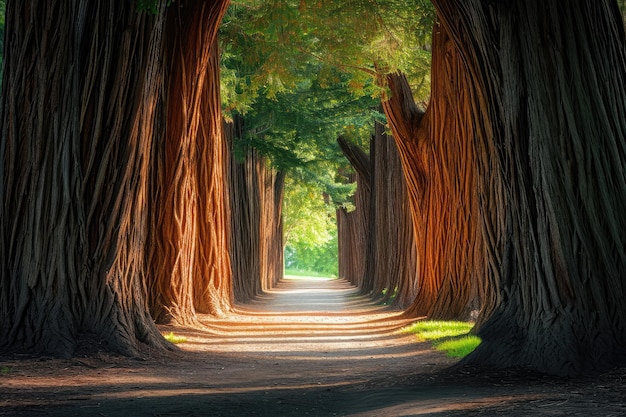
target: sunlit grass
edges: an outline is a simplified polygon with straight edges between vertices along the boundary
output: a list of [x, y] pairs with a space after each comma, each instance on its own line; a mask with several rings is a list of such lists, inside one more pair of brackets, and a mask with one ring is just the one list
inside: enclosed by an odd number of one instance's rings
[[187, 338], [183, 336], [178, 336], [173, 333], [174, 332], [170, 332], [167, 334], [163, 335], [165, 339], [172, 343], [176, 344], [183, 343], [187, 341]]
[[328, 274], [320, 273], [313, 271], [304, 271], [293, 269], [286, 269], [284, 274], [286, 278], [287, 277], [312, 278], [332, 279], [336, 279], [336, 276]]
[[474, 351], [477, 346], [481, 343], [481, 339], [477, 336], [473, 335], [466, 335], [466, 336], [455, 338], [433, 343], [433, 345], [437, 350], [445, 352], [449, 357], [458, 358], [462, 358]]
[[480, 338], [474, 335], [469, 334], [474, 324], [472, 322], [450, 321], [419, 321], [403, 329], [405, 332], [414, 334], [422, 341], [430, 341], [435, 349], [445, 352], [450, 357], [461, 358], [472, 352], [481, 342]]

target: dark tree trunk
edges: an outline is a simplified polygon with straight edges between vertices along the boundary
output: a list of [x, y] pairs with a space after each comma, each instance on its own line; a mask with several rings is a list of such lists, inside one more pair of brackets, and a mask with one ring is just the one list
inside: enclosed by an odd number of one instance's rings
[[358, 185], [354, 197], [354, 210], [349, 212], [343, 208], [337, 209], [338, 247], [338, 276], [349, 281], [360, 288], [362, 292], [369, 294], [372, 287], [371, 280], [366, 274], [368, 260], [367, 256], [371, 242], [370, 206], [371, 192], [371, 163], [369, 158], [361, 148], [352, 144], [340, 137], [338, 141], [342, 151], [357, 173], [351, 175], [350, 179]]
[[162, 339], [149, 314], [146, 301], [146, 242], [147, 236], [150, 160], [161, 77], [159, 64], [163, 32], [163, 6], [156, 16], [138, 15], [132, 2], [56, 1], [19, 0], [8, 2], [6, 13], [5, 68], [3, 84], [0, 158], [0, 344], [3, 349], [38, 352], [69, 356], [73, 354], [82, 338], [95, 339], [107, 348], [126, 354], [137, 354], [143, 346], [164, 347], [168, 344]]
[[377, 123], [375, 133], [370, 143], [370, 153], [369, 157], [359, 148], [339, 137], [339, 143], [345, 155], [357, 172], [357, 183], [366, 198], [357, 199], [357, 207], [353, 215], [340, 211], [338, 221], [348, 221], [345, 215], [352, 215], [355, 219], [362, 215], [362, 220], [355, 225], [363, 225], [364, 230], [355, 229], [352, 233], [362, 233], [358, 237], [348, 233], [339, 233], [341, 251], [347, 252], [343, 256], [351, 257], [348, 266], [353, 262], [364, 262], [358, 270], [361, 275], [357, 281], [363, 293], [379, 298], [384, 302], [406, 307], [415, 299], [416, 270], [416, 250], [413, 235], [411, 212], [408, 206], [408, 199], [399, 155], [393, 139], [384, 134], [384, 127]]
[[226, 150], [223, 142], [219, 74], [219, 56], [217, 38], [217, 31], [229, 0], [211, 2], [178, 1], [168, 9], [165, 55], [165, 77], [167, 81], [164, 112], [166, 121], [164, 134], [157, 144], [154, 177], [153, 221], [151, 225], [154, 235], [150, 263], [152, 268], [151, 305], [152, 314], [158, 322], [196, 323], [196, 311], [220, 316], [231, 309], [231, 276], [228, 248], [224, 160]]
[[[233, 276], [235, 299], [239, 302], [246, 302], [265, 291], [274, 287], [283, 274], [283, 243], [282, 208], [285, 174], [270, 168], [268, 158], [261, 156], [255, 149], [249, 149], [243, 161], [237, 161], [231, 151], [229, 176], [230, 186], [231, 238], [230, 250], [233, 267]], [[241, 117], [235, 117], [234, 122], [227, 125], [226, 136], [232, 150], [235, 143], [245, 133]]]
[[367, 258], [375, 260], [372, 274], [374, 281], [373, 295], [385, 293], [383, 297], [384, 302], [405, 308], [411, 305], [416, 296], [417, 274], [417, 251], [414, 238], [411, 212], [399, 154], [393, 138], [384, 134], [384, 126], [377, 124], [371, 147], [370, 153], [373, 165], [371, 217], [374, 219], [373, 224], [371, 251]]
[[562, 2], [555, 0], [523, 0], [499, 2], [436, 0], [436, 6], [442, 22], [463, 57], [470, 82], [466, 91], [470, 98], [467, 124], [471, 125], [481, 224], [484, 237], [484, 266], [491, 290], [484, 323], [478, 332], [484, 341], [467, 361], [504, 367], [522, 365], [557, 374], [578, 374], [624, 362], [626, 349], [626, 138], [626, 62], [623, 24], [616, 2], [607, 0]]

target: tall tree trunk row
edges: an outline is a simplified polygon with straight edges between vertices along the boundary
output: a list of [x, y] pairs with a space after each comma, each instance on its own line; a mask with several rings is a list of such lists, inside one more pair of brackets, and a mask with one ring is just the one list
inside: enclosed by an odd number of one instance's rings
[[352, 223], [359, 228], [353, 230], [340, 223], [340, 228], [351, 230], [359, 236], [343, 233], [339, 234], [341, 264], [362, 262], [361, 266], [345, 271], [341, 274], [358, 273], [358, 277], [351, 278], [360, 286], [362, 292], [380, 298], [382, 302], [391, 303], [405, 307], [409, 306], [415, 296], [416, 274], [416, 250], [413, 236], [411, 215], [408, 206], [408, 197], [402, 173], [402, 167], [397, 149], [393, 139], [384, 134], [384, 126], [377, 123], [375, 133], [370, 143], [370, 153], [369, 158], [363, 150], [341, 138], [339, 143], [345, 155], [357, 172], [357, 184], [364, 198], [356, 198], [356, 210], [352, 213], [339, 212], [338, 223], [348, 221], [347, 215], [360, 222]]

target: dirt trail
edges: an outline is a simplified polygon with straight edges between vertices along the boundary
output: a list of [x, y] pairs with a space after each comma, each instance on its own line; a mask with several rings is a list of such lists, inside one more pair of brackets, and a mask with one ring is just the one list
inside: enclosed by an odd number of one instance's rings
[[163, 327], [162, 331], [187, 336], [180, 353], [157, 358], [125, 358], [104, 354], [67, 360], [49, 359], [0, 358], [0, 415], [23, 416], [330, 416], [491, 415], [504, 413], [510, 416], [535, 415], [625, 415], [623, 373], [619, 371], [594, 380], [562, 381], [529, 374], [452, 372], [445, 369], [454, 362], [412, 337], [397, 331], [407, 323], [399, 314], [358, 295], [356, 289], [341, 280], [287, 279], [276, 289], [224, 319], [205, 318], [206, 328], [201, 330]]

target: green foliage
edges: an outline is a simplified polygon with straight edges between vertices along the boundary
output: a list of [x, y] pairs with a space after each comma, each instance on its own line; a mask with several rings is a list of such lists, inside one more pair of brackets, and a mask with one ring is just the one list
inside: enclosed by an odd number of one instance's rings
[[330, 276], [336, 276], [338, 272], [337, 247], [337, 233], [335, 219], [335, 208], [329, 195], [325, 193], [322, 184], [309, 181], [301, 181], [289, 175], [286, 180], [283, 213], [284, 240], [285, 248], [284, 254], [286, 268], [309, 273], [313, 272], [320, 273]]
[[8, 367], [4, 366], [5, 367], [0, 368], [0, 375], [5, 376], [9, 374], [10, 370]]
[[337, 274], [337, 240], [334, 220], [336, 206], [350, 207], [355, 185], [348, 181], [351, 170], [335, 139], [342, 135], [367, 150], [375, 121], [384, 121], [384, 116], [378, 111], [382, 89], [378, 86], [380, 77], [392, 71], [403, 71], [411, 78], [420, 98], [427, 97], [430, 58], [429, 45], [434, 13], [429, 1], [380, 0], [376, 2], [361, 0], [344, 2], [292, 0], [233, 0], [220, 28], [222, 57], [221, 70], [221, 90], [225, 118], [243, 115], [244, 133], [235, 142], [235, 155], [243, 158], [251, 147], [268, 157], [275, 169], [288, 173], [284, 209], [285, 235], [285, 258], [287, 267]]
[[330, 280], [337, 278], [334, 276], [329, 276], [326, 274], [313, 271], [301, 271], [296, 269], [292, 269], [286, 268], [284, 273], [285, 277], [292, 278], [296, 277], [307, 278], [316, 278]]
[[419, 340], [424, 341], [430, 341], [435, 349], [445, 352], [450, 357], [461, 358], [472, 352], [482, 341], [479, 337], [469, 334], [474, 324], [470, 322], [450, 321], [419, 321], [403, 329], [404, 332], [416, 334]]

